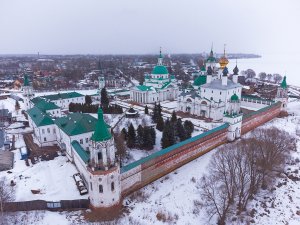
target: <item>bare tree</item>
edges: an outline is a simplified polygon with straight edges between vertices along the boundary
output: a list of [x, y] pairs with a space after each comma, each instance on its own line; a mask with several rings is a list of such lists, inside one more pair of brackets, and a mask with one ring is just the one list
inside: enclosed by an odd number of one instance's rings
[[4, 221], [8, 220], [7, 219], [4, 214], [4, 208], [6, 203], [9, 202], [13, 201], [15, 198], [15, 192], [12, 186], [8, 185], [5, 177], [4, 177], [0, 179], [0, 204], [1, 216], [0, 221], [2, 221], [3, 223], [1, 224], [5, 224]]
[[271, 74], [267, 74], [267, 77], [268, 81], [271, 81], [273, 77], [273, 75]]
[[203, 201], [204, 201], [206, 206], [206, 210], [211, 219], [214, 215], [218, 215], [218, 225], [225, 225], [226, 219], [228, 215], [230, 212], [230, 205], [226, 188], [218, 179], [216, 176], [212, 175], [208, 176], [203, 176], [201, 179], [201, 197]]
[[267, 76], [268, 75], [264, 72], [260, 72], [259, 75], [258, 75], [260, 80], [265, 80]]
[[282, 81], [282, 77], [283, 79], [282, 75], [278, 74], [273, 74], [273, 78], [275, 83], [280, 83], [278, 82]]

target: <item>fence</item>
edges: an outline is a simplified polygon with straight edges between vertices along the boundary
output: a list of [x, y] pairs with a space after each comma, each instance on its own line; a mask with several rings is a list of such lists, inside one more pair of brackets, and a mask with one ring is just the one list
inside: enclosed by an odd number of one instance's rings
[[20, 202], [8, 202], [4, 204], [4, 211], [20, 211], [41, 210], [49, 210], [53, 211], [70, 210], [86, 209], [89, 208], [89, 200], [85, 199], [79, 199], [77, 200], [64, 200], [53, 202], [52, 202], [41, 200], [26, 201]]

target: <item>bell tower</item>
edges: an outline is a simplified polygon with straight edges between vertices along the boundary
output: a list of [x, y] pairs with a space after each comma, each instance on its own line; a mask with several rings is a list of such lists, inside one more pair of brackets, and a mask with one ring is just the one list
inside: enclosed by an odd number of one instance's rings
[[121, 197], [120, 170], [119, 164], [116, 159], [115, 155], [116, 151], [114, 144], [114, 140], [108, 128], [108, 125], [104, 122], [102, 109], [99, 109], [98, 112], [98, 122], [97, 120], [95, 131], [92, 136], [90, 142], [91, 147], [90, 154], [90, 162], [88, 166], [88, 170], [90, 174], [89, 177], [90, 178], [89, 183], [90, 203], [94, 208], [109, 207], [119, 204]]
[[241, 131], [242, 119], [243, 115], [240, 110], [240, 102], [239, 97], [235, 94], [233, 95], [232, 95], [228, 103], [228, 107], [226, 112], [224, 113], [223, 122], [225, 122], [229, 124], [228, 130], [227, 133], [227, 137], [228, 141], [233, 141], [241, 136]]
[[24, 83], [22, 89], [23, 94], [22, 92], [22, 94], [24, 98], [25, 110], [27, 110], [31, 108], [30, 105], [30, 100], [33, 96], [34, 98], [34, 94], [32, 85], [30, 85], [28, 76], [26, 73], [24, 76]]
[[284, 76], [284, 78], [280, 86], [278, 87], [277, 92], [275, 99], [275, 102], [279, 102], [279, 100], [282, 104], [281, 107], [281, 111], [285, 111], [287, 110], [288, 96], [288, 88], [286, 80], [286, 76]]

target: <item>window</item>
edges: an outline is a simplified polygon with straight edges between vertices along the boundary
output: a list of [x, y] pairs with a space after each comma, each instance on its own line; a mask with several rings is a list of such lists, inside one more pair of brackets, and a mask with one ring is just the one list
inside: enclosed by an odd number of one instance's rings
[[56, 129], [54, 127], [53, 132], [55, 135], [56, 133]]
[[86, 143], [88, 143], [89, 139], [90, 138], [86, 138]]
[[115, 189], [114, 182], [112, 182], [111, 185], [111, 191], [114, 191]]
[[213, 89], [212, 92], [213, 94]]
[[46, 137], [44, 137], [44, 141], [47, 141]]
[[90, 182], [90, 184], [91, 192], [93, 190], [92, 186], [92, 182]]
[[220, 96], [222, 93], [223, 92], [220, 92]]
[[83, 139], [80, 139], [80, 144], [83, 144]]
[[101, 160], [102, 158], [102, 153], [100, 152], [98, 152], [98, 160]]
[[47, 132], [50, 133], [50, 128], [47, 128]]
[[103, 193], [103, 186], [101, 185], [99, 185], [99, 193]]
[[42, 134], [45, 134], [45, 130], [43, 128], [42, 130]]

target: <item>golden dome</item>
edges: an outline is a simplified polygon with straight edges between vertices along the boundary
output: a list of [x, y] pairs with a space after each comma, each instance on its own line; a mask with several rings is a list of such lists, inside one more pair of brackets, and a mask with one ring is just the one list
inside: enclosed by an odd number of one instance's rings
[[227, 58], [226, 59], [225, 55], [221, 57], [219, 61], [220, 67], [222, 69], [224, 69], [227, 65], [229, 62]]
[[222, 69], [224, 69], [227, 65], [229, 62], [227, 58], [226, 57], [226, 53], [225, 49], [226, 45], [224, 45], [224, 55], [220, 58], [219, 62], [221, 70]]

